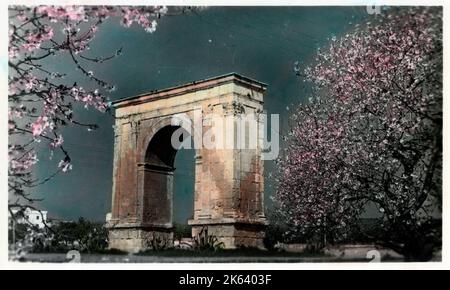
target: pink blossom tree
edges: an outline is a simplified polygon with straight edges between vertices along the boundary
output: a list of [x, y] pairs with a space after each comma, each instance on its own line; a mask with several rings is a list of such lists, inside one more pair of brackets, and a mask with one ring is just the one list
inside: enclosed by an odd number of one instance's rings
[[302, 75], [313, 87], [313, 95], [308, 102], [300, 105], [292, 117], [292, 127], [286, 139], [286, 150], [278, 162], [280, 169], [278, 180], [279, 184], [275, 199], [279, 212], [289, 227], [288, 236], [327, 236], [329, 242], [345, 240], [349, 233], [358, 229], [361, 215], [365, 213], [377, 218], [383, 229], [377, 236], [368, 236], [372, 241], [391, 248], [403, 254], [407, 260], [429, 260], [432, 251], [440, 242], [439, 220], [441, 216], [442, 128], [442, 10], [438, 8], [404, 8], [390, 11], [374, 20], [337, 39], [332, 39], [328, 48], [317, 53], [314, 65], [307, 67]]
[[[73, 112], [76, 106], [95, 109], [101, 112], [109, 111], [107, 94], [115, 87], [99, 77], [92, 71], [85, 68], [86, 63], [100, 64], [120, 55], [120, 49], [105, 57], [93, 56], [89, 53], [89, 47], [102, 23], [110, 19], [121, 19], [122, 26], [129, 27], [135, 24], [140, 26], [150, 33], [155, 31], [158, 19], [167, 14], [167, 8], [159, 6], [140, 7], [136, 6], [10, 6], [9, 10], [9, 76], [8, 80], [9, 88], [9, 188], [10, 206], [20, 206], [24, 201], [31, 202], [35, 200], [31, 195], [33, 188], [46, 181], [59, 172], [66, 172], [72, 168], [69, 152], [64, 149], [64, 138], [60, 130], [65, 126], [82, 126], [91, 130], [96, 128], [95, 124], [82, 123]], [[44, 144], [52, 154], [56, 149], [62, 153], [62, 158], [56, 162], [55, 171], [43, 180], [35, 179], [33, 175], [33, 169], [38, 161], [38, 146]], [[66, 55], [72, 62], [77, 71], [82, 74], [94, 89], [86, 89], [70, 80], [74, 76], [57, 73], [45, 67], [54, 56]]]

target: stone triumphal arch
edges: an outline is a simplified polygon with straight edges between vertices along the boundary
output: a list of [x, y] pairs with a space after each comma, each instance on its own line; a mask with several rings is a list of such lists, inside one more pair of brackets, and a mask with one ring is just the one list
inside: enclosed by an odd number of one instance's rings
[[[131, 252], [149, 249], [156, 238], [172, 242], [173, 180], [174, 160], [177, 149], [172, 146], [171, 139], [174, 132], [181, 128], [192, 135], [192, 125], [196, 122], [174, 122], [174, 116], [187, 116], [190, 121], [199, 116], [202, 135], [211, 126], [210, 117], [211, 113], [238, 119], [244, 113], [260, 114], [263, 108], [263, 96], [267, 85], [234, 73], [225, 75], [119, 100], [113, 103], [116, 118], [115, 129], [113, 184], [111, 217], [108, 223], [110, 247]], [[228, 248], [243, 246], [263, 247], [265, 218], [263, 204], [263, 163], [261, 157], [260, 136], [258, 136], [258, 147], [249, 149], [219, 148], [212, 149], [197, 146], [194, 135], [195, 157], [194, 217], [190, 222], [193, 237], [207, 226], [208, 233], [214, 235]], [[230, 137], [233, 144], [239, 136], [236, 125], [226, 130], [233, 132]], [[263, 126], [263, 121], [257, 119], [257, 127]]]

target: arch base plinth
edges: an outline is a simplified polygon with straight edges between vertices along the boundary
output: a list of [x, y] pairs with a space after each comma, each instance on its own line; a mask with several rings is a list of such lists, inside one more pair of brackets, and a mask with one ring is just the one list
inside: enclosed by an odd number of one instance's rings
[[242, 220], [228, 219], [215, 220], [190, 220], [188, 224], [192, 226], [192, 235], [194, 239], [203, 231], [206, 229], [209, 236], [215, 236], [224, 249], [250, 248], [265, 249], [263, 241], [265, 236], [266, 221], [263, 219], [255, 221], [251, 220], [246, 221]]
[[172, 228], [156, 227], [111, 227], [109, 230], [109, 248], [131, 253], [136, 253], [152, 249], [156, 250], [168, 248], [173, 248], [173, 233]]

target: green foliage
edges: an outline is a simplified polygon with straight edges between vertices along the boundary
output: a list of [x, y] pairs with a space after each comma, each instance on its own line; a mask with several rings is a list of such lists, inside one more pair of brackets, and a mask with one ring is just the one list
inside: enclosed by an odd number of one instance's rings
[[106, 250], [108, 245], [108, 232], [104, 225], [100, 223], [92, 222], [81, 218], [76, 222], [61, 222], [52, 227], [51, 247], [41, 250], [56, 252], [63, 252], [74, 249], [83, 252], [101, 252]]
[[191, 238], [192, 236], [191, 230], [191, 226], [190, 226], [186, 224], [182, 224], [174, 223], [174, 240], [180, 240], [184, 238]]
[[201, 231], [193, 238], [193, 246], [195, 250], [200, 251], [216, 251], [222, 249], [224, 246], [223, 242], [219, 242], [218, 238], [216, 236], [208, 234], [208, 227], [203, 227]]
[[276, 250], [275, 247], [278, 243], [285, 243], [286, 239], [284, 234], [287, 230], [287, 226], [281, 221], [285, 220], [280, 216], [280, 211], [276, 208], [276, 204], [271, 208], [266, 208], [266, 216], [268, 223], [265, 229], [265, 236], [263, 240], [264, 245], [267, 250], [272, 251]]
[[148, 241], [148, 245], [151, 250], [156, 251], [164, 250], [169, 248], [171, 244], [169, 240], [165, 237], [157, 234], [153, 234], [151, 239]]
[[[21, 224], [16, 223], [14, 227], [15, 235], [15, 239], [16, 241], [23, 240], [25, 237], [27, 233], [27, 230], [29, 226], [27, 224], [19, 223]], [[12, 244], [14, 235], [13, 234], [13, 229], [10, 225], [8, 233], [8, 238], [9, 244]]]

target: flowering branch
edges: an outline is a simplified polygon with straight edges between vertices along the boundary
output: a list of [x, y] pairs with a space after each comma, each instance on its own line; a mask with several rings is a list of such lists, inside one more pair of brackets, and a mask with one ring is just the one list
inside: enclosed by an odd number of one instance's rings
[[295, 73], [314, 85], [313, 96], [308, 104], [301, 105], [292, 117], [294, 123], [287, 139], [287, 149], [279, 161], [280, 171], [278, 178], [279, 184], [275, 199], [288, 224], [292, 226], [290, 232], [292, 236], [326, 235], [333, 241], [345, 240], [350, 232], [359, 227], [358, 221], [369, 205], [379, 210], [375, 216], [383, 226], [385, 233], [384, 239], [390, 243], [395, 241], [405, 256], [419, 259], [414, 249], [421, 249], [416, 243], [430, 243], [431, 227], [427, 226], [440, 215], [442, 160], [442, 10], [430, 8], [414, 8], [394, 11], [363, 27], [357, 26], [354, 31], [338, 39], [334, 38], [327, 49], [318, 52], [313, 66], [307, 67], [302, 74], [296, 62]]
[[[167, 8], [159, 6], [144, 7], [136, 6], [131, 7], [125, 6], [9, 6], [9, 76], [8, 80], [9, 90], [8, 98], [9, 102], [9, 192], [32, 203], [33, 199], [28, 197], [27, 189], [35, 187], [48, 181], [60, 172], [66, 172], [72, 168], [69, 152], [63, 147], [64, 139], [60, 131], [62, 127], [70, 125], [86, 127], [90, 130], [97, 129], [97, 124], [86, 124], [75, 119], [73, 109], [76, 104], [82, 104], [86, 109], [93, 108], [101, 112], [109, 111], [107, 93], [114, 90], [114, 86], [96, 76], [81, 63], [80, 59], [94, 63], [102, 63], [113, 59], [121, 54], [122, 48], [115, 51], [112, 55], [104, 57], [90, 57], [85, 55], [99, 28], [108, 18], [121, 18], [122, 26], [129, 27], [134, 24], [141, 26], [145, 31], [152, 33], [156, 30], [157, 20], [167, 13]], [[78, 70], [99, 88], [88, 90], [76, 84], [70, 85], [64, 80], [71, 76], [56, 72], [45, 67], [53, 57], [64, 53], [68, 55]], [[56, 171], [40, 181], [32, 178], [32, 170], [38, 161], [37, 146], [42, 141], [46, 142], [52, 155], [54, 150], [59, 150], [63, 156]]]

